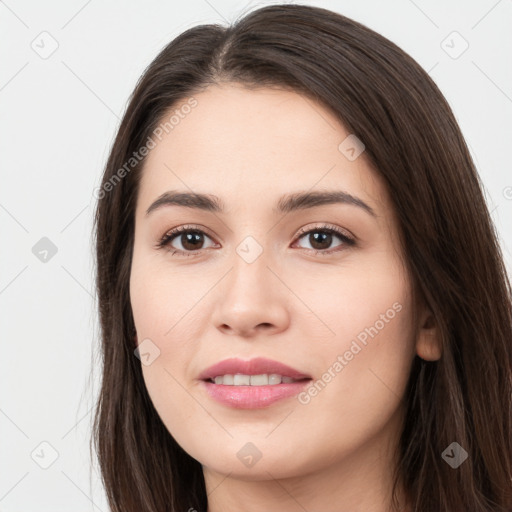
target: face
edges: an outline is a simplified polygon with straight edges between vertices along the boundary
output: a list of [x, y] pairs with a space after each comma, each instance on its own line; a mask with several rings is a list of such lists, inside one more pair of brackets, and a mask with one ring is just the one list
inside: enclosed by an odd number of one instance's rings
[[[196, 105], [163, 135], [146, 159], [137, 201], [135, 239], [130, 285], [131, 303], [142, 359], [142, 371], [149, 395], [166, 428], [183, 448], [209, 471], [253, 480], [299, 476], [344, 462], [358, 452], [378, 458], [400, 427], [404, 391], [418, 342], [416, 326], [412, 322], [412, 290], [399, 248], [397, 225], [385, 185], [367, 162], [361, 146], [328, 110], [295, 92], [267, 89], [252, 90], [226, 83], [195, 95]], [[209, 367], [232, 357], [246, 362], [259, 357], [285, 364], [309, 379], [280, 384], [266, 383], [265, 376], [253, 380], [260, 390], [242, 377], [207, 383], [201, 377]], [[170, 198], [171, 193], [193, 193], [217, 197], [218, 209], [179, 204]], [[218, 374], [286, 374], [283, 368], [247, 365], [214, 370]], [[306, 201], [323, 192], [344, 192], [334, 201]], [[288, 200], [293, 194], [306, 194], [306, 200], [298, 205]]]

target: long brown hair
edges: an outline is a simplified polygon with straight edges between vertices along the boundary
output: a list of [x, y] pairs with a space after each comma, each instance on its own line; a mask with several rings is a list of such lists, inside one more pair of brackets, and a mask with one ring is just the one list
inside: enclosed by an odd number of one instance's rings
[[[400, 440], [394, 490], [401, 481], [415, 512], [512, 511], [512, 294], [497, 236], [484, 199], [481, 182], [451, 108], [429, 75], [407, 54], [390, 41], [361, 24], [329, 10], [307, 5], [270, 5], [251, 12], [228, 27], [204, 24], [187, 30], [167, 45], [145, 71], [130, 99], [104, 171], [95, 218], [97, 282], [101, 328], [102, 382], [94, 419], [93, 438], [110, 507], [115, 512], [158, 512], [208, 508], [201, 464], [184, 452], [166, 429], [153, 406], [143, 381], [140, 362], [134, 355], [134, 325], [128, 292], [134, 236], [134, 214], [144, 158], [137, 162], [129, 160], [148, 140], [169, 109], [214, 83], [235, 82], [250, 87], [280, 87], [300, 92], [328, 107], [365, 145], [365, 157], [386, 182], [397, 214], [404, 252], [415, 288], [434, 315], [442, 345], [443, 357], [434, 363], [415, 357], [405, 397], [406, 417]], [[456, 470], [444, 461], [441, 453], [455, 441], [470, 454]]]

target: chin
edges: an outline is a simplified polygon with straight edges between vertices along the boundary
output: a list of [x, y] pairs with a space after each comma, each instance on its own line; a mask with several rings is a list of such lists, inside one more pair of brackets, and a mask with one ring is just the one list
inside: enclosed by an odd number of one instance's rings
[[[296, 456], [299, 449], [291, 451], [287, 449], [277, 450], [266, 447], [262, 439], [260, 444], [261, 450], [257, 450], [251, 442], [241, 443], [232, 441], [226, 444], [226, 449], [213, 452], [209, 449], [207, 454], [199, 452], [195, 454], [189, 453], [201, 463], [204, 468], [216, 473], [228, 475], [232, 478], [250, 481], [260, 481], [272, 479], [291, 478], [304, 475], [317, 469], [312, 467], [306, 459], [298, 460]], [[236, 447], [231, 448], [234, 444]]]

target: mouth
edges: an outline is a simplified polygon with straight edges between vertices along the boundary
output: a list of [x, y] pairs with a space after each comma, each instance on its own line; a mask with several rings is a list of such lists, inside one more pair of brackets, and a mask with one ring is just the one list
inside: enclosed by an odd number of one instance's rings
[[220, 375], [213, 378], [206, 379], [206, 381], [216, 384], [232, 386], [273, 386], [281, 384], [288, 384], [305, 380], [311, 380], [308, 378], [296, 379], [278, 374], [260, 374], [256, 375], [238, 374], [228, 374], [224, 375]]
[[232, 358], [220, 362], [205, 370], [199, 377], [203, 384], [209, 397], [227, 406], [242, 409], [255, 409], [267, 407], [276, 402], [297, 395], [312, 378], [308, 375], [279, 362], [262, 358], [256, 358], [248, 361]]
[[[308, 378], [311, 378], [311, 376], [281, 362], [260, 357], [248, 360], [244, 360], [239, 358], [231, 358], [223, 360], [211, 366], [203, 371], [199, 376], [199, 380], [207, 380], [211, 379], [214, 383], [217, 378], [221, 377], [223, 381], [217, 384], [236, 385], [266, 385], [271, 384], [289, 383], [289, 379], [296, 381]], [[253, 384], [251, 384], [251, 377], [256, 377]], [[234, 375], [238, 375], [237, 382], [234, 379]], [[277, 377], [280, 377], [281, 381], [277, 382]], [[246, 381], [249, 376], [249, 382]], [[231, 383], [231, 375], [233, 379]]]

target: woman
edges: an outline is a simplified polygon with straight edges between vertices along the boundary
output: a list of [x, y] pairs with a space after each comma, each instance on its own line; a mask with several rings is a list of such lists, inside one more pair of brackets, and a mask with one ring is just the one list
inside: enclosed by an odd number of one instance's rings
[[112, 511], [243, 510], [406, 511], [512, 511], [512, 315], [510, 286], [475, 167], [450, 108], [438, 88], [417, 63], [394, 44], [360, 24], [328, 10], [300, 5], [273, 5], [252, 12], [228, 28], [210, 25], [195, 27], [178, 36], [152, 62], [137, 85], [117, 134], [97, 196], [97, 285], [102, 333], [103, 379], [95, 417], [94, 441]]

